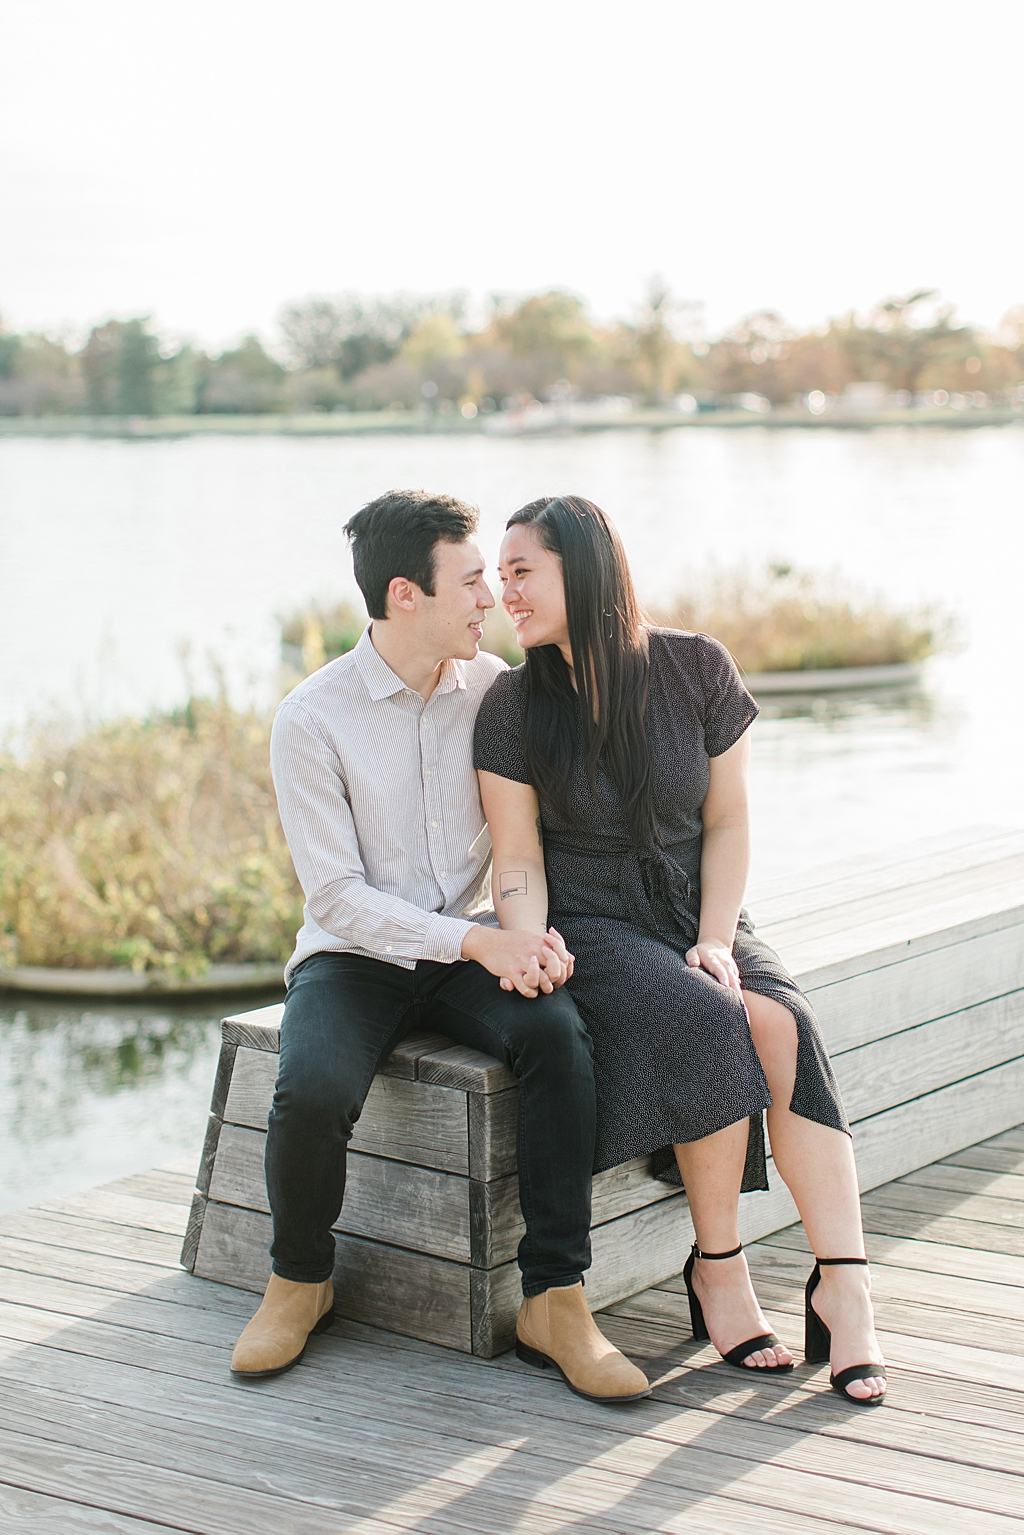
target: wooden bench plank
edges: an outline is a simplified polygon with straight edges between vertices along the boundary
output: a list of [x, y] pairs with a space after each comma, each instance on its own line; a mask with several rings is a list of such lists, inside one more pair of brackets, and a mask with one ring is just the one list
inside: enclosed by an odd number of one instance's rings
[[[372, 1083], [351, 1140], [351, 1149], [369, 1151], [419, 1165], [464, 1173], [469, 1171], [469, 1148], [466, 1098], [461, 1094], [406, 1078], [377, 1076]], [[237, 1050], [232, 1078], [223, 1113], [224, 1121], [265, 1131], [277, 1070], [277, 1055], [244, 1047]]]
[[515, 1079], [506, 1066], [491, 1056], [466, 1046], [457, 1045], [424, 1055], [418, 1061], [418, 1081], [473, 1093], [489, 1094], [504, 1091], [515, 1085]]
[[[1004, 858], [976, 865], [953, 867], [940, 876], [846, 900], [837, 901], [815, 912], [800, 913], [788, 910], [773, 921], [760, 920], [757, 928], [774, 944], [809, 942], [853, 932], [882, 923], [917, 929], [919, 914], [935, 910], [954, 909], [960, 902], [973, 909], [977, 897], [985, 897], [994, 891], [1024, 891], [1024, 849]], [[989, 911], [1020, 904], [1020, 896], [981, 907]], [[952, 923], [948, 921], [917, 930], [936, 931]]]
[[778, 951], [794, 976], [809, 989], [945, 946], [1002, 927], [1024, 922], [1024, 881], [1016, 880], [1001, 886], [980, 886], [977, 890], [900, 915], [867, 917], [861, 925], [814, 937], [796, 928], [787, 934], [758, 929], [760, 935]]
[[1024, 973], [1024, 923], [1018, 923], [842, 980], [807, 992], [820, 1021], [830, 1054], [836, 1054], [934, 1019], [957, 1013], [975, 1004], [1019, 990]]
[[959, 827], [899, 844], [888, 842], [883, 846], [839, 859], [790, 870], [783, 874], [756, 880], [751, 887], [750, 900], [760, 902], [827, 888], [846, 879], [866, 877], [890, 883], [903, 877], [906, 870], [922, 859], [953, 853], [959, 861], [988, 861], [993, 845], [1018, 834], [1021, 828], [984, 823]]
[[[833, 1065], [850, 1121], [854, 1123], [1020, 1057], [1024, 1051], [1024, 991], [1018, 991], [875, 1041], [834, 1056]], [[1006, 1157], [1015, 1153], [988, 1153]]]
[[[380, 1240], [465, 1263], [472, 1262], [470, 1180], [431, 1169], [349, 1152], [345, 1202], [337, 1229], [360, 1236], [372, 1235]], [[209, 1197], [222, 1205], [237, 1206], [270, 1214], [263, 1167], [265, 1133], [228, 1124], [223, 1127]]]
[[1024, 854], [1024, 830], [1009, 830], [990, 836], [962, 841], [963, 833], [957, 834], [943, 847], [927, 849], [913, 843], [891, 849], [883, 854], [865, 854], [840, 864], [830, 864], [791, 875], [753, 889], [747, 902], [760, 925], [813, 917], [838, 907], [904, 891], [918, 892], [922, 887], [964, 870], [982, 868]]

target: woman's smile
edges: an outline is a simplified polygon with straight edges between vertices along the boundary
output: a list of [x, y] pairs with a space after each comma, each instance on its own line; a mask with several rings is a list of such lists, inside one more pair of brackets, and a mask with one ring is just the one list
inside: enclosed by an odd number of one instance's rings
[[499, 557], [499, 572], [503, 586], [502, 603], [514, 627], [519, 644], [525, 649], [551, 644], [568, 645], [568, 636], [561, 560], [542, 546], [530, 527], [515, 526], [507, 532]]

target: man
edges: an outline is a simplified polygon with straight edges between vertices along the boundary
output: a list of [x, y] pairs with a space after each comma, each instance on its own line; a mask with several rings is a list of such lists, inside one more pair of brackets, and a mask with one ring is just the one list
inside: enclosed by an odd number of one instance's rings
[[276, 1375], [298, 1363], [311, 1333], [326, 1330], [333, 1318], [334, 1225], [343, 1203], [347, 1143], [378, 1065], [414, 1026], [432, 1026], [463, 1043], [506, 1059], [519, 1084], [518, 1167], [526, 1233], [518, 1249], [524, 1296], [517, 1334], [524, 1355], [557, 1366], [574, 1392], [605, 1403], [648, 1395], [648, 1381], [599, 1333], [583, 1298], [582, 1277], [590, 1262], [590, 1186], [596, 1124], [591, 1042], [564, 984], [573, 963], [557, 933], [498, 929], [487, 898], [490, 847], [472, 763], [472, 730], [481, 698], [505, 663], [479, 651], [484, 619], [494, 600], [484, 581], [475, 510], [451, 497], [395, 491], [367, 505], [347, 524], [356, 574], [372, 623], [353, 650], [312, 675], [282, 702], [275, 722], [270, 755], [282, 821], [305, 898], [304, 921], [289, 965], [278, 1080], [269, 1122], [265, 1172], [273, 1221], [273, 1272], [263, 1302], [237, 1343], [231, 1369], [247, 1379]]

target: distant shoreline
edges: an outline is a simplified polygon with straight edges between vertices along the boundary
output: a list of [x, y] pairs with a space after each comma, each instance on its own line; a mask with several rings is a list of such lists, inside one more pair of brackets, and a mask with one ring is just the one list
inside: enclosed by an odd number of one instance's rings
[[370, 435], [482, 435], [504, 438], [616, 431], [734, 429], [861, 430], [894, 427], [942, 427], [961, 429], [1024, 423], [1024, 407], [898, 410], [867, 414], [835, 412], [818, 416], [784, 407], [762, 414], [740, 409], [689, 413], [645, 407], [623, 414], [553, 407], [543, 416], [480, 415], [472, 419], [451, 415], [388, 411], [337, 414], [241, 415], [221, 414], [150, 417], [24, 416], [0, 417], [0, 437], [82, 437], [157, 440], [191, 436], [288, 436], [292, 437]]

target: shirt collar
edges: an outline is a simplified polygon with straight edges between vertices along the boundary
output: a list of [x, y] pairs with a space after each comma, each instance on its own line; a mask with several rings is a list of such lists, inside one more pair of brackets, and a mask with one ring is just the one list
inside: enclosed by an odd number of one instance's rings
[[[404, 690], [412, 691], [385, 662], [373, 645], [371, 637], [371, 626], [368, 624], [354, 649], [355, 659], [372, 699], [377, 702]], [[463, 669], [463, 663], [459, 660], [450, 658], [443, 663], [442, 675], [434, 692], [447, 693], [457, 688], [465, 689], [466, 685]]]

